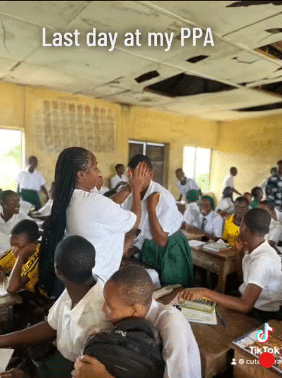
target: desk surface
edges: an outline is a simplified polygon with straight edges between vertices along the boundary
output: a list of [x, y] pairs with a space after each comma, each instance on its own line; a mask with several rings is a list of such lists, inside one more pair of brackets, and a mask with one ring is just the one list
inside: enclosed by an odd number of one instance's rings
[[16, 293], [17, 294], [11, 294], [7, 293], [7, 295], [1, 296], [0, 297], [0, 308], [12, 306], [17, 304], [21, 304], [22, 303], [22, 299], [20, 295]]

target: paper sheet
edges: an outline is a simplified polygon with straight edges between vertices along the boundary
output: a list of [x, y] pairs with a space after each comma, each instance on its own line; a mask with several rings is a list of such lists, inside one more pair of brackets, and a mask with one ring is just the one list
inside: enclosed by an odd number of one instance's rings
[[0, 348], [0, 373], [4, 372], [7, 366], [14, 351], [13, 349], [6, 349]]
[[217, 319], [215, 309], [212, 313], [208, 313], [203, 311], [194, 310], [186, 308], [181, 308], [181, 311], [182, 313], [189, 322], [194, 322], [199, 323], [212, 325], [216, 325], [217, 323]]

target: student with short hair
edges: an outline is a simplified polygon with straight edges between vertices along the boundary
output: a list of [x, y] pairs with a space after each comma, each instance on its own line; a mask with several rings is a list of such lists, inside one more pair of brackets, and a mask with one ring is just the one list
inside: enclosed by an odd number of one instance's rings
[[184, 222], [188, 225], [192, 223], [198, 218], [200, 214], [200, 210], [198, 205], [197, 202], [199, 199], [199, 191], [194, 189], [190, 189], [186, 194], [186, 199], [187, 203], [183, 217]]
[[222, 198], [218, 204], [215, 210], [215, 211], [219, 213], [223, 218], [234, 213], [234, 203], [232, 195], [233, 195], [233, 188], [226, 186], [223, 191]]
[[[189, 245], [185, 237], [180, 229], [183, 221], [183, 216], [178, 210], [175, 200], [171, 193], [162, 186], [153, 180], [153, 173], [151, 160], [145, 155], [135, 155], [130, 160], [128, 166], [131, 173], [135, 170], [138, 164], [146, 164], [148, 175], [145, 179], [141, 191], [141, 203], [142, 209], [140, 225], [139, 226], [140, 232], [136, 237], [136, 229], [130, 236], [131, 239], [128, 247], [133, 244], [141, 252], [140, 257], [141, 261], [145, 263], [154, 269], [159, 273], [162, 284], [180, 284], [184, 287], [189, 287], [193, 286], [193, 270], [192, 259]], [[126, 209], [130, 209], [132, 201], [132, 197], [130, 194], [122, 205]], [[124, 252], [127, 256], [131, 253]]]
[[251, 190], [251, 194], [254, 199], [253, 200], [250, 205], [251, 208], [253, 209], [257, 208], [259, 204], [263, 197], [263, 192], [261, 188], [259, 187], [255, 187]]
[[271, 246], [273, 247], [277, 245], [282, 235], [282, 225], [277, 220], [275, 209], [275, 206], [273, 202], [268, 200], [260, 201], [259, 208], [265, 209], [271, 216], [271, 220], [269, 229], [269, 233], [265, 236]]
[[243, 198], [244, 196], [247, 200], [249, 205], [248, 205], [250, 209], [250, 205], [252, 201], [252, 196], [250, 192], [246, 192], [243, 194]]
[[119, 186], [124, 185], [127, 183], [128, 183], [128, 178], [125, 174], [125, 170], [124, 165], [119, 163], [115, 166], [116, 174], [111, 179], [111, 189], [117, 189]]
[[8, 285], [6, 289], [8, 293], [14, 293], [21, 289], [24, 289], [34, 293], [38, 280], [38, 273], [39, 251], [40, 244], [38, 242], [39, 236], [39, 230], [37, 225], [34, 221], [28, 220], [22, 220], [11, 230], [10, 239], [11, 249], [3, 254], [0, 258], [0, 271], [4, 273], [11, 271], [8, 282]]
[[41, 378], [46, 377], [60, 378], [70, 376], [74, 361], [83, 352], [87, 339], [89, 333], [93, 328], [106, 329], [110, 327], [102, 311], [102, 307], [104, 302], [103, 293], [103, 282], [97, 277], [93, 276], [92, 270], [95, 265], [95, 249], [92, 244], [82, 237], [78, 236], [71, 236], [66, 238], [57, 245], [54, 258], [55, 271], [58, 278], [64, 282], [66, 288], [62, 294], [49, 311], [47, 320], [20, 331], [0, 336], [0, 348], [5, 348], [23, 346], [51, 341], [56, 339], [58, 352], [54, 355], [44, 358], [37, 373]]
[[[159, 332], [163, 343], [163, 349], [162, 353], [166, 365], [165, 367], [164, 378], [201, 378], [201, 364], [199, 350], [198, 346], [190, 326], [188, 322], [179, 310], [171, 306], [166, 306], [152, 299], [153, 290], [154, 290], [152, 281], [149, 275], [145, 269], [139, 266], [128, 266], [116, 272], [107, 282], [104, 288], [104, 295], [105, 301], [103, 309], [107, 319], [114, 324], [123, 319], [131, 317], [144, 318], [152, 322]], [[100, 374], [99, 378], [112, 378], [101, 363], [94, 358], [88, 356], [78, 357], [78, 359], [75, 364], [75, 371], [72, 377], [81, 378], [94, 378], [98, 370]]]
[[186, 177], [182, 168], [178, 168], [175, 172], [176, 178], [177, 178], [176, 185], [180, 192], [180, 197], [179, 195], [178, 201], [181, 201], [182, 197], [183, 197], [186, 202], [186, 193], [190, 190], [197, 190], [201, 196], [202, 193], [200, 188], [194, 180]]
[[238, 171], [236, 167], [231, 167], [230, 170], [230, 172], [228, 176], [226, 176], [223, 182], [223, 190], [227, 187], [231, 187], [236, 194], [240, 195], [242, 194], [235, 189], [234, 178], [238, 173]]
[[[245, 313], [250, 313], [261, 321], [266, 321], [270, 319], [281, 319], [281, 315], [279, 308], [282, 303], [282, 283], [281, 260], [276, 252], [265, 239], [265, 235], [269, 232], [269, 228], [271, 217], [269, 213], [263, 209], [251, 209], [244, 216], [240, 229], [240, 235], [243, 241], [247, 248], [247, 252], [244, 256], [242, 260], [243, 284], [239, 287], [241, 297], [237, 298], [229, 296], [204, 288], [184, 289], [177, 297], [175, 302], [181, 299], [192, 300], [197, 298], [206, 297], [222, 306]], [[243, 254], [243, 247], [240, 253]]]

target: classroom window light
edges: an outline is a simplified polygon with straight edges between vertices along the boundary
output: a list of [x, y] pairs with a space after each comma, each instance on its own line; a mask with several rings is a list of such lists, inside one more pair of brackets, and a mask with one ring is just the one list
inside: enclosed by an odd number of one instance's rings
[[186, 146], [185, 145], [183, 152], [183, 170], [186, 177], [194, 179], [204, 193], [210, 190], [210, 169], [211, 153], [211, 149]]

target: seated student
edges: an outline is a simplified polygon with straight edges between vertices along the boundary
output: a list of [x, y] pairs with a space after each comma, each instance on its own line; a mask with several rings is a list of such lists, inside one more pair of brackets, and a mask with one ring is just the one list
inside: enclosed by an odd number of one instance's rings
[[111, 189], [116, 189], [122, 185], [126, 184], [128, 182], [128, 178], [125, 174], [125, 169], [123, 164], [117, 164], [115, 167], [116, 173], [117, 171], [116, 175], [111, 178]]
[[[164, 374], [164, 378], [201, 378], [201, 364], [199, 350], [198, 346], [190, 326], [188, 322], [179, 310], [171, 306], [166, 306], [152, 299], [153, 289], [153, 284], [151, 279], [145, 269], [139, 266], [128, 266], [114, 273], [107, 282], [104, 288], [104, 292], [105, 302], [103, 308], [107, 319], [114, 324], [125, 318], [132, 317], [145, 318], [153, 323], [160, 333], [163, 345], [163, 349], [162, 353], [166, 364]], [[101, 378], [112, 378], [103, 365], [93, 357], [83, 356], [78, 358], [75, 364], [75, 370], [71, 376], [78, 378], [93, 378], [98, 376]]]
[[176, 185], [180, 192], [180, 196], [178, 199], [180, 202], [183, 196], [186, 201], [186, 194], [188, 191], [193, 189], [198, 191], [201, 196], [201, 190], [194, 180], [186, 177], [182, 169], [183, 168], [178, 168], [175, 172], [177, 180], [176, 183]]
[[252, 197], [251, 193], [247, 192], [246, 191], [243, 195], [243, 198], [244, 196], [247, 200], [249, 205], [248, 205], [250, 209], [250, 205], [252, 201]]
[[95, 188], [90, 192], [94, 192], [102, 195], [105, 193], [109, 192], [111, 190], [103, 185], [104, 183], [103, 178], [100, 174], [97, 179], [97, 182]]
[[249, 207], [249, 203], [247, 199], [246, 198], [242, 196], [243, 197], [237, 197], [234, 204], [235, 206], [235, 213], [226, 219], [228, 220], [225, 221], [224, 230], [222, 235], [222, 239], [227, 242], [230, 246], [234, 248], [235, 246], [235, 242], [240, 232], [240, 226], [243, 218]]
[[73, 363], [84, 349], [88, 334], [93, 328], [105, 329], [109, 328], [109, 324], [106, 320], [102, 311], [102, 307], [104, 302], [103, 293], [103, 284], [101, 280], [92, 275], [92, 270], [95, 265], [95, 250], [92, 244], [80, 236], [70, 236], [61, 241], [56, 248], [54, 260], [56, 275], [64, 282], [66, 289], [58, 299], [49, 311], [47, 321], [42, 322], [23, 330], [4, 335], [0, 335], [0, 348], [5, 348], [36, 344], [47, 342], [56, 339], [58, 352], [54, 355], [46, 357], [42, 362], [37, 373], [39, 377], [50, 377], [54, 378], [69, 377], [73, 368]]
[[185, 223], [190, 224], [194, 222], [200, 215], [200, 210], [198, 205], [197, 202], [199, 198], [199, 193], [197, 190], [193, 189], [189, 190], [186, 194], [186, 199], [187, 203], [184, 214], [183, 215], [183, 219]]
[[215, 210], [217, 212], [224, 218], [229, 215], [234, 213], [234, 203], [232, 195], [233, 195], [233, 189], [230, 187], [225, 187], [223, 191], [222, 198], [218, 204], [218, 205]]
[[14, 293], [21, 289], [25, 289], [34, 293], [35, 291], [35, 287], [38, 281], [39, 244], [38, 242], [39, 236], [39, 230], [37, 225], [34, 221], [28, 220], [22, 220], [11, 230], [10, 239], [11, 249], [3, 254], [0, 258], [0, 271], [4, 273], [11, 271], [8, 281], [7, 292]]
[[9, 238], [10, 233], [12, 228], [20, 221], [28, 217], [20, 212], [20, 199], [18, 194], [11, 190], [7, 190], [2, 193], [1, 203], [2, 209], [0, 216], [0, 255], [9, 249], [10, 245]]
[[278, 243], [282, 234], [282, 226], [277, 220], [276, 214], [275, 211], [275, 206], [274, 202], [268, 200], [260, 201], [259, 208], [265, 209], [271, 216], [271, 220], [269, 229], [269, 233], [266, 236], [266, 241], [267, 239], [269, 243], [273, 248]]
[[[278, 309], [282, 303], [282, 283], [281, 260], [276, 252], [265, 239], [265, 235], [269, 232], [269, 228], [271, 217], [269, 213], [263, 209], [251, 209], [244, 216], [240, 229], [240, 235], [248, 251], [243, 257], [242, 262], [243, 283], [239, 288], [241, 297], [237, 298], [223, 294], [204, 288], [184, 289], [177, 297], [175, 302], [181, 298], [188, 300], [193, 300], [197, 298], [206, 297], [224, 307], [245, 313], [249, 313], [261, 321], [267, 321], [270, 319], [281, 319], [281, 313]], [[243, 249], [239, 252], [243, 255]]]
[[54, 191], [55, 190], [54, 186], [54, 182], [52, 182], [50, 188], [49, 192], [48, 190], [49, 197], [48, 201], [47, 201], [43, 207], [41, 207], [38, 211], [30, 213], [30, 217], [37, 219], [44, 220], [51, 215], [52, 205], [53, 205]]
[[261, 188], [259, 187], [255, 187], [251, 190], [251, 194], [254, 199], [253, 200], [250, 204], [250, 207], [253, 209], [257, 208], [259, 204], [263, 197], [263, 192]]
[[[192, 259], [189, 244], [180, 229], [182, 224], [183, 218], [182, 214], [178, 211], [174, 198], [171, 193], [159, 184], [153, 181], [152, 161], [146, 155], [136, 155], [128, 162], [129, 172], [133, 172], [137, 165], [146, 163], [148, 174], [145, 178], [144, 183], [141, 189], [141, 206], [142, 210], [139, 228], [140, 232], [134, 241], [136, 229], [132, 234], [128, 234], [125, 243], [128, 247], [134, 242], [134, 246], [141, 250], [141, 261], [145, 263], [157, 271], [160, 276], [160, 280], [162, 284], [180, 284], [184, 287], [189, 287], [193, 286], [193, 270]], [[131, 193], [123, 203], [123, 208], [130, 210], [132, 199]], [[131, 252], [126, 250], [124, 255], [129, 256]]]
[[214, 201], [212, 197], [206, 195], [202, 196], [200, 204], [200, 216], [195, 221], [190, 224], [188, 230], [192, 232], [199, 232], [203, 233], [206, 238], [211, 239], [215, 241], [222, 237], [223, 225], [223, 219], [219, 214], [214, 211], [215, 206], [214, 205]]

